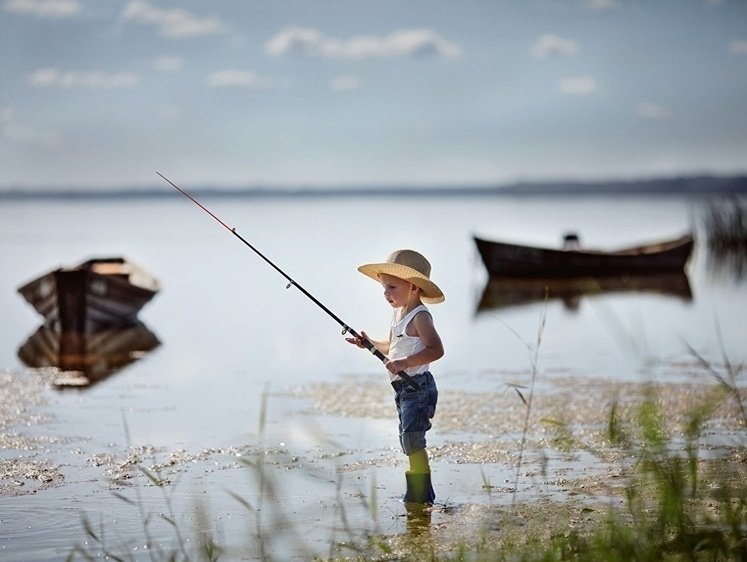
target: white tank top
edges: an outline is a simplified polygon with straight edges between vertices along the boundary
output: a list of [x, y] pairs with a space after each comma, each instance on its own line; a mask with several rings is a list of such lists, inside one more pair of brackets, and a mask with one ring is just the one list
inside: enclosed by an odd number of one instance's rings
[[[422, 350], [426, 347], [420, 338], [407, 335], [406, 331], [408, 325], [417, 314], [423, 311], [429, 312], [426, 306], [421, 304], [406, 315], [401, 321], [397, 322], [393, 321], [391, 327], [391, 337], [388, 357], [392, 360], [403, 358], [416, 353]], [[405, 372], [412, 376], [428, 371], [430, 364], [420, 365], [421, 366], [407, 368]], [[390, 380], [402, 380], [399, 376], [395, 374], [389, 373]]]

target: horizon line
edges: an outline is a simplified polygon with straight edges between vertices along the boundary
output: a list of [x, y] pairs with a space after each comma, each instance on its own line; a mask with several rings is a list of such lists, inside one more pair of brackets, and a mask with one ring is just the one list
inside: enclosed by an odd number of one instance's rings
[[[439, 186], [421, 186], [410, 184], [384, 184], [380, 185], [319, 187], [305, 186], [260, 186], [246, 187], [206, 186], [190, 188], [190, 192], [201, 196], [240, 197], [356, 196], [435, 195], [447, 196], [486, 195], [512, 195], [637, 194], [738, 193], [747, 192], [747, 172], [731, 175], [715, 175], [711, 174], [674, 176], [644, 179], [575, 180], [517, 181], [503, 185], [483, 183], [447, 184]], [[0, 199], [82, 198], [125, 198], [168, 197], [179, 194], [171, 189], [162, 189], [155, 183], [150, 186], [125, 186], [104, 188], [82, 187], [26, 187], [14, 186], [0, 187]]]

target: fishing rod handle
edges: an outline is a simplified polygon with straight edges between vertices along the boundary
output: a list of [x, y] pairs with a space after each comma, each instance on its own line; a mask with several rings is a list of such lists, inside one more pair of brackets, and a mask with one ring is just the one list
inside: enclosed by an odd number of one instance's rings
[[[353, 331], [349, 329], [349, 331], [355, 336], [360, 338], [363, 345], [367, 349], [385, 365], [389, 359], [380, 351], [374, 346], [374, 344], [367, 339], [360, 336]], [[416, 390], [420, 390], [420, 385], [415, 382], [404, 370], [397, 373], [399, 377], [404, 380]]]

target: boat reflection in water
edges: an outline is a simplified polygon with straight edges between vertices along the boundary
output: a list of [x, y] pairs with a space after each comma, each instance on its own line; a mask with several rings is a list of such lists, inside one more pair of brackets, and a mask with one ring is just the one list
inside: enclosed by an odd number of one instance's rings
[[105, 379], [140, 359], [159, 346], [161, 341], [141, 321], [127, 326], [110, 328], [94, 332], [61, 332], [47, 325], [43, 325], [34, 332], [18, 350], [18, 356], [28, 368], [53, 368], [52, 383], [55, 388], [87, 388]]
[[568, 311], [576, 311], [582, 298], [602, 294], [633, 293], [644, 293], [675, 297], [687, 302], [692, 301], [693, 297], [687, 275], [683, 270], [675, 272], [645, 275], [621, 275], [597, 277], [589, 277], [543, 278], [491, 277], [486, 284], [477, 306], [477, 313], [495, 309], [502, 309], [545, 301], [546, 295], [549, 302], [557, 300], [562, 301]]

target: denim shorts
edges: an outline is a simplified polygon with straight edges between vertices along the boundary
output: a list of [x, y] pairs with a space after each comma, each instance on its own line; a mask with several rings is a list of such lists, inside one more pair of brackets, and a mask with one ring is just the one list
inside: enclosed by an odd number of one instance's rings
[[399, 437], [402, 450], [407, 456], [426, 448], [426, 439], [425, 434], [432, 426], [430, 420], [435, 415], [438, 393], [434, 378], [430, 372], [425, 372], [411, 377], [421, 388], [416, 390], [410, 384], [398, 385], [395, 389], [395, 401], [399, 418]]

